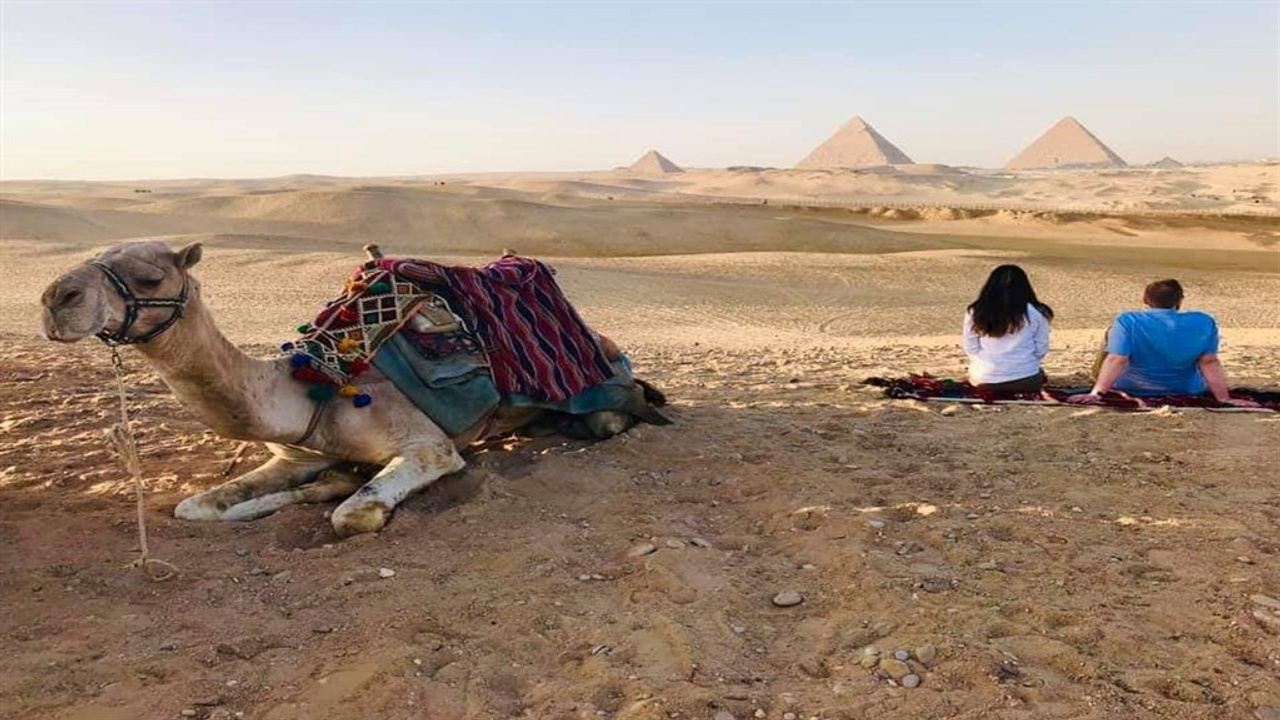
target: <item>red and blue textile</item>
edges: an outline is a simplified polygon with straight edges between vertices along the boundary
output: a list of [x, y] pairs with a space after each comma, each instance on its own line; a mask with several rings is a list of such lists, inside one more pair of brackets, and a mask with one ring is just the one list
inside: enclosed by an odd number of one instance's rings
[[422, 260], [386, 258], [375, 261], [377, 267], [405, 280], [442, 289], [452, 298], [454, 310], [461, 314], [471, 332], [479, 339], [489, 363], [494, 382], [503, 395], [522, 394], [541, 401], [561, 402], [610, 378], [615, 373], [596, 336], [570, 304], [555, 279], [553, 270], [540, 261], [508, 255], [481, 268], [453, 267]]
[[[989, 404], [1060, 404], [1072, 395], [1090, 392], [1090, 386], [1073, 387], [1046, 386], [1040, 392], [1022, 393], [1000, 393], [972, 385], [965, 381], [915, 374], [904, 377], [894, 378], [868, 378], [863, 384], [884, 388], [884, 396], [895, 399], [932, 400]], [[1102, 395], [1094, 405], [1120, 410], [1141, 411], [1169, 407], [1239, 410], [1219, 403], [1208, 395], [1133, 396], [1117, 392]], [[1253, 411], [1280, 412], [1280, 392], [1243, 388], [1232, 388], [1232, 397], [1255, 401], [1260, 406]]]

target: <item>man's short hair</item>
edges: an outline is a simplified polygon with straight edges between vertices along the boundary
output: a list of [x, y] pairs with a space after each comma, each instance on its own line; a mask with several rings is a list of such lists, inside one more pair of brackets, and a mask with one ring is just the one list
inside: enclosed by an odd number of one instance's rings
[[1175, 279], [1165, 279], [1153, 282], [1146, 286], [1143, 298], [1145, 304], [1153, 308], [1173, 309], [1179, 307], [1184, 298], [1184, 292], [1180, 283]]

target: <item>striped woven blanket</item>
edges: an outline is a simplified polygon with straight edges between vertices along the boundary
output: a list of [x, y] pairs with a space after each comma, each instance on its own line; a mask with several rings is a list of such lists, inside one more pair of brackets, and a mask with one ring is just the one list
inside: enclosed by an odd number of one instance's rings
[[[1032, 404], [1055, 405], [1063, 403], [1071, 395], [1089, 392], [1089, 387], [1046, 386], [1040, 393], [996, 393], [971, 385], [967, 381], [933, 377], [928, 375], [910, 375], [898, 378], [868, 378], [864, 384], [883, 388], [886, 398], [990, 404]], [[1117, 392], [1109, 393], [1101, 397], [1096, 405], [1119, 410], [1142, 411], [1163, 407], [1194, 408], [1239, 412], [1280, 412], [1280, 392], [1259, 390], [1250, 388], [1232, 388], [1231, 393], [1234, 398], [1253, 400], [1259, 404], [1259, 408], [1240, 409], [1220, 404], [1211, 397], [1202, 395], [1174, 395], [1151, 397], [1139, 397]]]

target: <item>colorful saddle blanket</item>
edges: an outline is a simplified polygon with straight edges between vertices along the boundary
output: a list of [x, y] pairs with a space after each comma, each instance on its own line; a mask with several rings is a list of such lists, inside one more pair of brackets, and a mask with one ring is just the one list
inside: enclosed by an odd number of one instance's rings
[[[423, 260], [385, 258], [366, 262], [353, 273], [340, 296], [329, 302], [312, 323], [298, 327], [301, 338], [282, 347], [291, 353], [295, 379], [312, 384], [309, 394], [319, 402], [336, 395], [352, 398], [358, 407], [373, 401], [358, 385], [358, 376], [374, 364], [406, 393], [410, 376], [429, 381], [437, 389], [451, 387], [438, 397], [459, 400], [458, 407], [493, 406], [494, 395], [549, 407], [569, 402], [621, 373], [606, 357], [598, 339], [567, 300], [548, 266], [532, 259], [509, 256], [481, 268], [451, 267]], [[456, 418], [444, 424], [454, 426], [463, 419]], [[442, 408], [455, 407], [442, 401]]]
[[[886, 397], [897, 399], [932, 400], [990, 404], [1061, 404], [1071, 395], [1090, 392], [1088, 387], [1047, 386], [1039, 393], [995, 393], [972, 385], [965, 381], [913, 374], [903, 378], [868, 378], [864, 384], [883, 388]], [[1223, 406], [1210, 396], [1176, 395], [1149, 397], [1139, 397], [1118, 393], [1109, 393], [1101, 398], [1098, 405], [1121, 410], [1147, 410], [1163, 407], [1174, 407], [1237, 410], [1229, 406]], [[1280, 412], [1280, 392], [1235, 387], [1231, 392], [1233, 397], [1255, 401], [1261, 407], [1253, 411]]]

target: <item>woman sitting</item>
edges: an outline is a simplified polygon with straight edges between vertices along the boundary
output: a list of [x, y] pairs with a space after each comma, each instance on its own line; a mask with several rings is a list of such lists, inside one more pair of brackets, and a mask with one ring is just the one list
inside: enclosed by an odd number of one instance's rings
[[970, 361], [968, 375], [970, 383], [980, 388], [997, 393], [1026, 393], [1039, 392], [1047, 380], [1042, 368], [1042, 361], [1049, 349], [1052, 308], [1038, 300], [1026, 274], [1018, 265], [1001, 265], [991, 272], [977, 299], [968, 308], [963, 325], [963, 344]]

